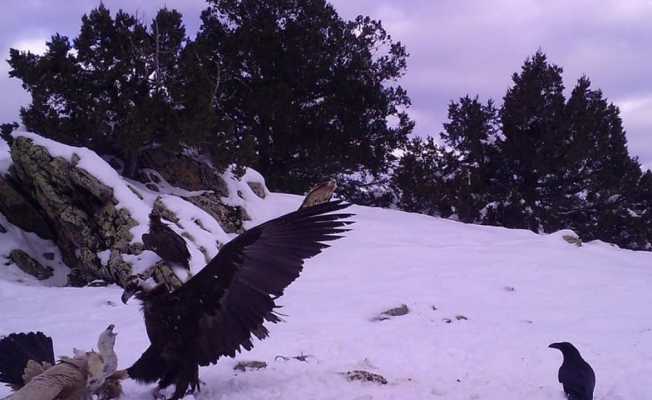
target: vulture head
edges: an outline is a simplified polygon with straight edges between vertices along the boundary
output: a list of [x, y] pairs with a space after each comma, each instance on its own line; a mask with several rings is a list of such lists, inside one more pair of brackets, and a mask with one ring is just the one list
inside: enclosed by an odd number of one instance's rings
[[123, 293], [121, 297], [121, 301], [126, 305], [131, 297], [135, 297], [141, 300], [159, 295], [169, 293], [165, 285], [165, 284], [160, 283], [153, 286], [140, 278], [136, 278], [127, 283], [124, 289]]
[[123, 293], [121, 297], [121, 301], [125, 304], [127, 304], [128, 300], [135, 295], [139, 295], [147, 290], [144, 287], [141, 278], [136, 278], [127, 283], [124, 289]]

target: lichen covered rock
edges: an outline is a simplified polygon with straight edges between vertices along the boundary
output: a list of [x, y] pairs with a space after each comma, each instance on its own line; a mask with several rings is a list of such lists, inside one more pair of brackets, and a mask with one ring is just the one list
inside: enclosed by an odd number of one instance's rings
[[[171, 289], [179, 286], [188, 276], [178, 276], [174, 269], [155, 254], [143, 250], [142, 234], [147, 233], [150, 213], [156, 213], [188, 240], [188, 245], [194, 248], [195, 265], [206, 262], [216, 254], [221, 244], [229, 240], [228, 234], [242, 233], [243, 221], [249, 218], [244, 208], [245, 198], [229, 195], [229, 190], [251, 192], [246, 180], [241, 180], [230, 173], [221, 174], [207, 163], [184, 154], [173, 156], [154, 149], [148, 155], [139, 176], [144, 184], [124, 179], [104, 160], [90, 150], [63, 145], [27, 132], [20, 132], [15, 135], [10, 151], [12, 163], [7, 176], [0, 178], [0, 212], [8, 216], [8, 223], [48, 240], [59, 248], [61, 256], [56, 258], [60, 266], [61, 260], [69, 267], [68, 284], [82, 286], [94, 281], [114, 282], [123, 286], [134, 279], [152, 279], [165, 284]], [[39, 253], [36, 258], [42, 263], [48, 263], [47, 259]], [[262, 183], [259, 191], [266, 194], [266, 189]], [[252, 172], [256, 182], [263, 180]], [[154, 185], [161, 195], [149, 188]]]
[[113, 195], [113, 189], [100, 181], [89, 172], [76, 166], [78, 160], [74, 157], [69, 161], [61, 157], [52, 157], [45, 147], [34, 144], [29, 138], [19, 137], [12, 143], [11, 156], [13, 161], [12, 178], [30, 198], [30, 200], [46, 218], [53, 231], [53, 238], [61, 251], [65, 262], [73, 270], [70, 280], [72, 284], [80, 284], [96, 279], [113, 279], [113, 274], [101, 265], [97, 256], [97, 252], [109, 249], [115, 249], [122, 252], [128, 252], [132, 236], [130, 229], [138, 224], [125, 208], [116, 208], [117, 202]]
[[188, 197], [184, 197], [184, 199], [204, 210], [216, 220], [218, 221], [226, 233], [242, 233], [244, 230], [243, 225], [243, 221], [250, 219], [246, 212], [242, 207], [235, 207], [224, 204], [219, 196], [215, 193], [205, 193], [200, 195]]
[[11, 252], [9, 257], [17, 267], [24, 272], [35, 277], [40, 280], [44, 280], [52, 277], [53, 273], [53, 269], [50, 267], [41, 265], [38, 261], [35, 260], [22, 250], [16, 249]]

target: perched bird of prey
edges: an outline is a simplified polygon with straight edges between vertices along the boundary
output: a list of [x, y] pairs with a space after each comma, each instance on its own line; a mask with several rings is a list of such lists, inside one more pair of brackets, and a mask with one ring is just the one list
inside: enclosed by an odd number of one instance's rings
[[589, 364], [582, 358], [577, 348], [570, 343], [566, 342], [554, 343], [548, 346], [562, 351], [563, 361], [558, 373], [558, 380], [563, 385], [563, 389], [566, 395], [569, 400], [592, 400], [595, 384], [595, 375], [593, 370]]
[[184, 239], [170, 228], [167, 224], [163, 223], [159, 215], [152, 212], [149, 217], [150, 219], [150, 229], [148, 233], [142, 235], [142, 239], [145, 249], [153, 251], [162, 259], [175, 265], [180, 266], [188, 270], [190, 269], [189, 261], [190, 259], [190, 254]]
[[137, 280], [126, 288], [122, 298], [125, 303], [133, 294], [142, 302], [146, 329], [151, 345], [127, 371], [127, 376], [142, 382], [158, 382], [159, 389], [175, 384], [172, 400], [183, 398], [189, 387], [191, 392], [199, 389], [198, 367], [215, 363], [222, 356], [234, 357], [239, 351], [252, 349], [252, 334], [261, 340], [269, 335], [262, 323], [266, 321], [274, 323], [281, 321], [275, 310], [275, 301], [289, 284], [299, 276], [305, 259], [315, 256], [328, 246], [325, 242], [340, 238], [339, 234], [349, 231], [344, 227], [353, 222], [344, 220], [353, 214], [330, 213], [350, 206], [340, 201], [335, 201], [296, 211], [261, 224], [243, 233], [222, 247], [219, 252], [202, 270], [180, 287], [169, 293], [162, 284], [149, 289]]
[[0, 339], [0, 381], [9, 385], [16, 392], [8, 398], [14, 400], [83, 400], [90, 399], [93, 393], [102, 387], [107, 377], [114, 372], [117, 366], [117, 358], [113, 349], [117, 333], [113, 331], [115, 326], [111, 325], [100, 334], [98, 341], [99, 352], [74, 350], [74, 358], [63, 357], [55, 365], [52, 339], [41, 332], [19, 333], [13, 333], [4, 338]]
[[337, 187], [335, 180], [330, 180], [325, 182], [320, 183], [314, 186], [305, 197], [300, 207], [300, 209], [313, 206], [324, 203], [330, 201], [334, 192]]

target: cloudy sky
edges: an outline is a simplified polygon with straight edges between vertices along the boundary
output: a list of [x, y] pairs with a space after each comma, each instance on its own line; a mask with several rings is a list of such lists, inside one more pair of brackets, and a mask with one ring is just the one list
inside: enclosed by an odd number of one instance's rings
[[[601, 88], [609, 100], [619, 105], [628, 135], [630, 151], [645, 165], [652, 168], [652, 0], [467, 0], [332, 0], [342, 17], [352, 18], [359, 14], [365, 14], [381, 20], [393, 38], [404, 43], [410, 54], [407, 73], [401, 82], [408, 91], [413, 103], [411, 113], [417, 124], [415, 133], [420, 135], [437, 134], [445, 117], [448, 102], [468, 93], [499, 100], [509, 85], [511, 74], [519, 69], [524, 59], [541, 47], [551, 61], [563, 67], [566, 86], [570, 88], [583, 73], [590, 77], [595, 87]], [[0, 50], [6, 59], [10, 47], [40, 51], [45, 41], [54, 31], [74, 37], [78, 32], [81, 16], [99, 4], [99, 0], [2, 0], [0, 19]], [[199, 13], [206, 6], [203, 0], [104, 0], [104, 4], [112, 10], [122, 8], [149, 20], [161, 5], [177, 9], [183, 13], [188, 31], [195, 32], [199, 24]], [[6, 62], [0, 68], [0, 122], [17, 120], [19, 106], [30, 101], [17, 80], [8, 79]]]

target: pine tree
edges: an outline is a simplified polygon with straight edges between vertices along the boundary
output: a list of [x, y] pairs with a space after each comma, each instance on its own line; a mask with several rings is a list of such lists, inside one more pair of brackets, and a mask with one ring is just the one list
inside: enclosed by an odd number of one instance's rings
[[513, 86], [508, 90], [496, 121], [496, 112], [490, 101], [486, 106], [467, 96], [449, 105], [449, 119], [441, 136], [449, 151], [436, 146], [432, 140], [412, 142], [397, 168], [394, 181], [400, 196], [399, 206], [408, 210], [453, 217], [470, 222], [479, 220], [486, 224], [530, 229], [536, 232], [551, 232], [566, 228], [574, 229], [584, 241], [598, 239], [633, 249], [652, 249], [652, 172], [642, 173], [638, 160], [629, 155], [626, 138], [618, 108], [606, 100], [600, 90], [592, 89], [588, 77], [579, 78], [567, 102], [563, 94], [562, 69], [548, 62], [545, 55], [539, 51], [525, 62], [520, 73], [513, 75]]
[[229, 147], [219, 110], [215, 106], [214, 66], [202, 63], [206, 56], [197, 54], [197, 47], [188, 40], [180, 12], [163, 8], [159, 11], [149, 27], [134, 16], [120, 10], [113, 17], [105, 5], [101, 5], [83, 17], [80, 32], [71, 45], [67, 37], [56, 35], [47, 44], [47, 52], [42, 56], [15, 50], [10, 51], [11, 76], [22, 79], [24, 88], [32, 95], [32, 103], [21, 110], [21, 117], [27, 129], [69, 144], [86, 146], [100, 153], [117, 156], [126, 162], [125, 174], [134, 177], [143, 153], [154, 146], [173, 152], [192, 146], [212, 154], [219, 148], [221, 156], [215, 166], [223, 168], [238, 159], [238, 148]]
[[481, 215], [482, 210], [490, 200], [493, 187], [496, 183], [495, 177], [492, 173], [497, 149], [496, 144], [498, 140], [497, 111], [491, 99], [485, 105], [479, 102], [477, 95], [473, 100], [468, 95], [455, 102], [451, 102], [448, 109], [448, 122], [444, 123], [444, 132], [440, 133], [444, 144], [454, 151], [455, 157], [451, 162], [455, 178], [454, 187], [450, 189], [454, 196], [453, 205], [454, 213], [462, 222], [477, 222]]
[[502, 189], [502, 197], [505, 226], [512, 227], [523, 227], [536, 231], [543, 231], [545, 225], [550, 224], [551, 212], [557, 207], [560, 200], [559, 191], [562, 185], [559, 176], [564, 167], [560, 163], [562, 157], [563, 145], [567, 140], [563, 115], [565, 100], [563, 93], [562, 69], [555, 65], [549, 64], [545, 55], [540, 51], [525, 61], [520, 74], [513, 74], [513, 86], [507, 90], [500, 113], [503, 140], [500, 144], [501, 159], [497, 171]]
[[[379, 22], [361, 16], [353, 21], [345, 21], [339, 17], [334, 8], [323, 0], [300, 1], [296, 0], [213, 0], [202, 15], [203, 26], [198, 36], [198, 45], [210, 50], [211, 60], [219, 69], [221, 76], [217, 107], [224, 112], [237, 141], [242, 142], [247, 134], [252, 135], [257, 159], [256, 168], [266, 176], [268, 185], [274, 190], [301, 192], [316, 182], [338, 174], [347, 175], [370, 173], [375, 176], [382, 175], [393, 161], [392, 151], [404, 143], [413, 125], [404, 110], [410, 103], [405, 90], [393, 83], [405, 70], [407, 53], [401, 44], [393, 41]], [[391, 126], [387, 121], [391, 116], [398, 122]], [[383, 53], [378, 53], [377, 49], [388, 49]]]
[[417, 138], [410, 140], [392, 176], [392, 185], [394, 190], [398, 195], [398, 201], [397, 205], [400, 209], [412, 212], [417, 212], [445, 217], [451, 216], [454, 212], [456, 171], [459, 162], [455, 154], [436, 144], [433, 138], [429, 137], [425, 139]]
[[612, 242], [629, 247], [637, 247], [643, 245], [645, 241], [641, 235], [633, 233], [631, 224], [637, 215], [632, 211], [641, 177], [640, 164], [628, 154], [626, 137], [617, 107], [607, 102], [600, 90], [592, 90], [590, 79], [583, 77], [578, 81], [566, 106], [566, 117], [572, 141], [566, 148], [568, 170], [574, 171], [567, 185], [567, 193], [572, 194], [574, 201], [572, 207], [559, 209], [566, 225], [580, 232], [586, 240], [599, 239]]
[[16, 130], [19, 126], [19, 124], [15, 122], [10, 122], [12, 123], [6, 123], [0, 124], [0, 138], [6, 142], [10, 145], [11, 145], [13, 141], [13, 137], [11, 135], [12, 132]]

